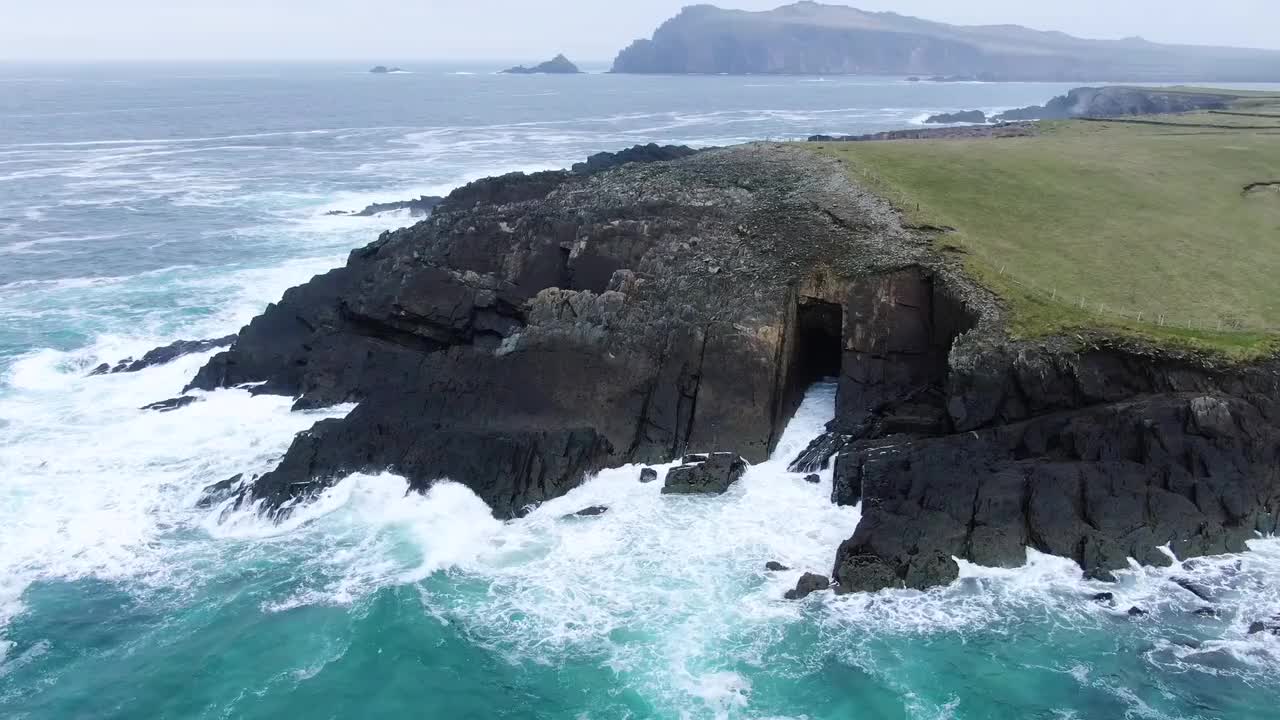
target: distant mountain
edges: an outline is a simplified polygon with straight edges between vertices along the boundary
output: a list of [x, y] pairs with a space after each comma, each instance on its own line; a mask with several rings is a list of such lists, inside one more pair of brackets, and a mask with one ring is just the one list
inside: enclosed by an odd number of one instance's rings
[[503, 70], [503, 74], [580, 74], [581, 70], [564, 55], [560, 54], [551, 60], [532, 67], [518, 66]]
[[709, 5], [690, 6], [658, 28], [650, 40], [638, 40], [616, 57], [613, 73], [802, 74], [884, 74], [961, 76], [984, 80], [1210, 82], [1280, 81], [1280, 51], [1156, 44], [1137, 38], [1118, 40], [1085, 40], [1057, 32], [1044, 32], [1013, 25], [956, 26], [885, 12], [868, 12], [848, 7], [802, 2], [763, 12], [728, 10]]

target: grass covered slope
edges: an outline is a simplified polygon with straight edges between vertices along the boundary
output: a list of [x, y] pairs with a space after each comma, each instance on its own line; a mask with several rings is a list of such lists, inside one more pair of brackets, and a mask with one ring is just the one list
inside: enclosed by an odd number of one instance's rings
[[1024, 337], [1087, 329], [1111, 330], [1243, 356], [1271, 350], [1280, 328], [1280, 185], [1244, 188], [1253, 183], [1280, 182], [1280, 118], [1247, 117], [1267, 129], [1227, 129], [1198, 126], [1229, 124], [1245, 118], [1209, 113], [1177, 116], [1178, 125], [1074, 121], [1042, 124], [1040, 135], [1028, 138], [880, 142], [812, 143], [809, 147], [842, 159], [857, 179], [889, 196], [914, 223], [955, 228], [939, 235], [938, 246], [962, 252], [968, 270], [1000, 295], [1009, 305], [1011, 332]]

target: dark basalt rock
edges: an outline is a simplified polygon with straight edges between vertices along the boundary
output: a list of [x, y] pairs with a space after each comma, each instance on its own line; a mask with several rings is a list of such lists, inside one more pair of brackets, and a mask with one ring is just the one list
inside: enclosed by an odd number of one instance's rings
[[1055, 97], [1043, 106], [1033, 106], [1007, 111], [993, 117], [993, 121], [1004, 122], [1026, 120], [1042, 120], [1080, 118], [1113, 118], [1141, 115], [1171, 114], [1204, 110], [1225, 109], [1232, 103], [1233, 97], [1201, 93], [1181, 92], [1169, 89], [1116, 86], [1075, 88], [1063, 96]]
[[587, 472], [629, 464], [660, 464], [698, 448], [724, 448], [727, 458], [691, 459], [667, 481], [671, 489], [720, 492], [732, 482], [736, 464], [766, 460], [811, 382], [837, 377], [836, 414], [828, 444], [808, 460], [820, 464], [835, 454], [833, 501], [862, 504], [863, 522], [836, 553], [838, 592], [942, 585], [957, 578], [956, 557], [991, 566], [1020, 566], [1027, 547], [1076, 560], [1088, 576], [1102, 578], [1137, 562], [1167, 566], [1166, 545], [1180, 558], [1244, 550], [1244, 540], [1277, 530], [1280, 513], [1280, 377], [1275, 360], [1239, 367], [1093, 338], [1017, 341], [1004, 334], [1000, 306], [932, 248], [936, 232], [907, 228], [889, 204], [855, 185], [837, 161], [790, 146], [755, 144], [584, 174], [561, 171], [491, 178], [457, 189], [426, 220], [352, 252], [347, 265], [291, 290], [242, 331], [234, 347], [212, 359], [191, 384], [201, 390], [255, 383], [254, 392], [293, 395], [297, 409], [359, 402], [347, 418], [322, 421], [297, 438], [278, 466], [240, 494], [274, 514], [289, 501], [307, 499], [350, 472], [396, 472], [418, 491], [444, 476], [468, 485], [504, 519], [577, 486]]
[[934, 128], [926, 128], [886, 131], [864, 135], [846, 136], [812, 135], [808, 138], [808, 142], [856, 142], [902, 140], [975, 139], [988, 138], [1010, 138], [1034, 136], [1039, 134], [1039, 129], [1035, 123], [1025, 122], [1001, 122], [997, 124]]
[[1249, 628], [1248, 635], [1254, 635], [1264, 633], [1269, 633], [1273, 635], [1280, 636], [1280, 616], [1276, 616], [1266, 621], [1256, 621], [1252, 623]]
[[812, 573], [806, 573], [800, 578], [795, 589], [787, 591], [784, 596], [786, 600], [798, 600], [806, 598], [812, 593], [829, 589], [831, 584], [829, 578]]
[[200, 398], [193, 396], [186, 395], [154, 403], [144, 406], [140, 409], [149, 411], [168, 412], [174, 411], [188, 406], [199, 401]]
[[773, 572], [780, 572], [789, 571], [790, 568], [776, 561], [770, 561], [765, 564], [766, 571]]
[[202, 509], [209, 509], [229, 499], [244, 477], [240, 474], [205, 487], [196, 503], [196, 507]]
[[644, 163], [674, 160], [690, 156], [700, 151], [684, 146], [660, 146], [654, 143], [639, 145], [617, 152], [603, 152], [590, 156], [585, 162], [573, 164], [571, 171], [576, 174], [593, 174], [629, 163], [638, 162]]
[[645, 468], [641, 470], [640, 477], [640, 483], [650, 483], [658, 480], [658, 475], [657, 470], [650, 468]]
[[1113, 593], [1108, 592], [1096, 593], [1092, 598], [1093, 601], [1101, 603], [1113, 604], [1115, 597]]
[[[214, 358], [190, 384], [199, 390], [255, 383], [254, 392], [294, 395], [298, 409], [359, 402], [346, 418], [321, 422], [298, 437], [278, 467], [248, 488], [244, 500], [260, 500], [269, 514], [289, 500], [310, 497], [350, 472], [393, 470], [418, 490], [445, 476], [472, 487], [502, 518], [569, 490], [589, 472], [630, 463], [665, 463], [695, 447], [723, 448], [749, 461], [765, 461], [812, 378], [800, 360], [799, 296], [843, 304], [845, 296], [881, 287], [879, 271], [929, 278], [947, 271], [922, 265], [932, 258], [928, 242], [903, 227], [890, 205], [857, 189], [837, 162], [788, 146], [760, 145], [706, 151], [668, 162], [633, 162], [601, 172], [513, 174], [474, 182], [453, 192], [419, 225], [388, 233], [351, 255], [346, 265], [289, 291], [246, 328], [234, 348]], [[827, 352], [839, 364], [839, 344]]]
[[1130, 608], [1126, 613], [1131, 617], [1140, 617], [1147, 616], [1149, 613], [1143, 609], [1139, 608], [1135, 606]]
[[1205, 602], [1215, 602], [1212, 592], [1207, 588], [1186, 578], [1175, 578], [1171, 580], [1176, 584]]
[[734, 453], [715, 453], [708, 456], [686, 456], [684, 460], [685, 464], [668, 471], [661, 494], [722, 494], [746, 472], [747, 462]]
[[89, 376], [137, 372], [150, 367], [166, 364], [186, 355], [200, 353], [232, 345], [236, 339], [236, 334], [220, 338], [190, 341], [182, 340], [149, 351], [140, 359], [126, 358], [113, 366], [106, 364], [98, 365]]
[[586, 517], [595, 517], [605, 514], [610, 509], [606, 506], [593, 506], [578, 511], [569, 515], [564, 516], [564, 519], [568, 519]]
[[409, 210], [412, 217], [424, 217], [428, 215], [444, 200], [441, 196], [420, 196], [418, 199], [383, 203], [374, 203], [367, 206], [363, 210], [353, 212], [336, 210], [327, 212], [326, 215], [336, 216], [369, 217], [388, 212], [403, 210]]
[[810, 474], [805, 477], [805, 481], [811, 484], [818, 484], [822, 481], [818, 474]]
[[925, 121], [926, 124], [944, 124], [967, 123], [987, 123], [987, 116], [983, 111], [977, 110], [963, 111], [951, 113], [943, 113], [930, 116]]
[[581, 70], [561, 53], [551, 60], [531, 67], [517, 66], [500, 71], [504, 74], [581, 74]]

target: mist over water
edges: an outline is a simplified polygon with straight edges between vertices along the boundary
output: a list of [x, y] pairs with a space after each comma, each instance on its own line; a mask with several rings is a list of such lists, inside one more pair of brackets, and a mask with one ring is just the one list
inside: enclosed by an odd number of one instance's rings
[[[1268, 718], [1280, 701], [1280, 637], [1247, 634], [1250, 622], [1280, 613], [1280, 542], [1259, 538], [1248, 553], [1126, 573], [1117, 587], [1085, 582], [1071, 562], [1032, 553], [1022, 570], [993, 570], [964, 565], [960, 582], [942, 590], [782, 601], [802, 571], [826, 573], [861, 513], [830, 504], [830, 472], [813, 486], [785, 466], [834, 414], [834, 386], [813, 387], [774, 454], [720, 498], [664, 497], [632, 467], [607, 470], [519, 521], [499, 522], [469, 489], [445, 481], [419, 497], [394, 476], [352, 476], [278, 527], [247, 513], [194, 508], [202, 487], [240, 472], [269, 470], [297, 432], [351, 408], [291, 414], [290, 400], [221, 390], [173, 414], [146, 413], [139, 406], [176, 395], [209, 355], [126, 375], [86, 378], [89, 369], [179, 339], [232, 333], [288, 288], [343, 262], [348, 252], [410, 217], [338, 218], [325, 213], [446, 190], [487, 174], [565, 166], [591, 153], [647, 142], [713, 145], [759, 138], [879, 131], [908, 125], [935, 111], [1032, 105], [1068, 88], [1054, 85], [910, 84], [893, 78], [497, 77], [486, 66], [418, 68], [413, 74], [375, 77], [349, 66], [0, 67], [0, 541], [0, 716], [22, 718], [510, 717], [515, 718]], [[1191, 578], [1213, 591], [1218, 618], [1193, 615], [1205, 602], [1169, 581]], [[611, 508], [600, 518], [563, 517], [593, 504]], [[1102, 590], [1116, 593], [1114, 606], [1091, 600]], [[793, 570], [768, 574], [770, 559]]]

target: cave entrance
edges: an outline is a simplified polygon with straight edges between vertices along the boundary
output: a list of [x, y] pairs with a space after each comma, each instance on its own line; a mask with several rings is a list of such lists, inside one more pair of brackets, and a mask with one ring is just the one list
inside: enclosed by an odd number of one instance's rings
[[790, 384], [794, 390], [802, 394], [813, 384], [827, 378], [835, 378], [840, 375], [843, 355], [843, 309], [841, 305], [810, 298], [802, 298], [797, 309], [797, 331], [794, 361]]

